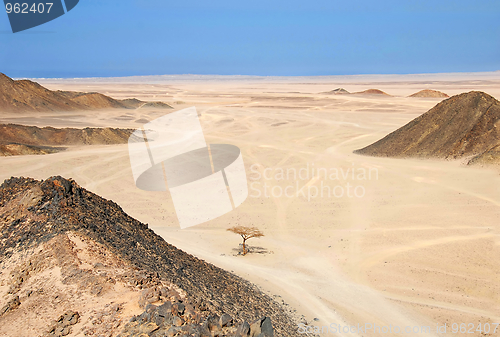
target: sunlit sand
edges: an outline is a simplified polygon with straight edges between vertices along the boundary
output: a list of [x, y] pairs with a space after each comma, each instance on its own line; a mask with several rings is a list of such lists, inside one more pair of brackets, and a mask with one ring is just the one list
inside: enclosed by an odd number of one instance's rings
[[[478, 89], [500, 99], [500, 77], [498, 73], [285, 78], [222, 77], [196, 76], [106, 79], [39, 80], [40, 84], [55, 90], [95, 91], [120, 99], [134, 97], [139, 99], [164, 101], [179, 109], [196, 105], [207, 142], [234, 144], [241, 149], [249, 182], [249, 198], [234, 211], [204, 224], [180, 230], [169, 193], [140, 191], [134, 185], [126, 145], [70, 147], [67, 151], [43, 156], [0, 157], [0, 179], [24, 175], [42, 180], [55, 174], [74, 179], [85, 188], [117, 203], [130, 215], [147, 224], [169, 243], [253, 282], [312, 325], [372, 323], [381, 326], [430, 326], [434, 336], [436, 324], [500, 322], [500, 174], [492, 169], [465, 166], [459, 161], [417, 160], [378, 158], [356, 155], [352, 151], [370, 144], [435, 106], [442, 98], [407, 98], [421, 89], [435, 89], [451, 95]], [[64, 113], [5, 114], [0, 122], [53, 127], [117, 127], [138, 128], [144, 123], [167, 113], [161, 109], [107, 110]], [[247, 242], [261, 251], [243, 257], [235, 255], [241, 238], [225, 230], [236, 225], [257, 226], [266, 236]], [[373, 88], [382, 90], [392, 96], [323, 94], [340, 87], [354, 93]], [[337, 180], [330, 176], [333, 169], [338, 171]], [[318, 169], [325, 169], [329, 176], [322, 175]], [[374, 332], [365, 335], [388, 335]]]

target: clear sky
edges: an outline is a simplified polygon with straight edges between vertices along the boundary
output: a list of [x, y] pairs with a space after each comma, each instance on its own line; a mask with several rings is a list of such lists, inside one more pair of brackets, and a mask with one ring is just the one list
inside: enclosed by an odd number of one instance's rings
[[500, 0], [295, 0], [176, 0], [80, 0], [79, 4], [70, 12], [55, 20], [30, 30], [13, 34], [10, 29], [6, 12], [0, 10], [0, 71], [12, 77], [94, 77], [175, 74], [270, 75], [319, 75], [460, 72], [491, 71], [500, 70]]

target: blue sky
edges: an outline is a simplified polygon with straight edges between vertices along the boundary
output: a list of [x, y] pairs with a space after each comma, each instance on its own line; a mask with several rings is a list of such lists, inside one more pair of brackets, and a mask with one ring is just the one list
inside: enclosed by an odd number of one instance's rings
[[82, 0], [70, 13], [43, 25], [14, 35], [11, 31], [5, 11], [0, 11], [0, 71], [12, 77], [76, 77], [178, 74], [266, 75], [319, 75], [460, 72], [491, 71], [500, 70], [500, 0], [378, 0], [311, 0], [307, 1], [257, 0], [248, 1], [204, 0]]

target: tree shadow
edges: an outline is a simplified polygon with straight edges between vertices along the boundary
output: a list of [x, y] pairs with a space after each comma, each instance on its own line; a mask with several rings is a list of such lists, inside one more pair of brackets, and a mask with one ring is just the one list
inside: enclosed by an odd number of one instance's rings
[[[247, 244], [246, 245], [247, 251], [247, 255], [250, 254], [274, 254], [274, 252], [267, 249], [263, 247], [255, 246], [251, 246]], [[233, 248], [232, 250], [235, 254], [233, 255], [243, 255], [243, 245], [240, 243], [238, 248]]]

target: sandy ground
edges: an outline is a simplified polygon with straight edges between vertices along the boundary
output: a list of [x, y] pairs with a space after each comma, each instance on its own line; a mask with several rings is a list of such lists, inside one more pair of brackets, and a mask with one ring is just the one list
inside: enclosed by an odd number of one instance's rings
[[[169, 194], [162, 192], [147, 192], [136, 189], [131, 172], [126, 145], [82, 147], [51, 155], [0, 158], [0, 180], [16, 175], [43, 179], [56, 174], [75, 179], [80, 185], [119, 204], [130, 215], [146, 223], [169, 242], [186, 251], [250, 280], [315, 326], [371, 324], [382, 328], [392, 326], [393, 333], [369, 330], [340, 333], [345, 336], [380, 336], [408, 334], [394, 332], [396, 326], [403, 330], [407, 327], [419, 336], [456, 335], [483, 336], [476, 330], [479, 323], [500, 323], [500, 174], [492, 170], [462, 166], [461, 162], [375, 158], [354, 155], [352, 151], [370, 144], [433, 107], [441, 99], [405, 97], [422, 89], [440, 90], [450, 95], [473, 90], [485, 91], [500, 100], [500, 77], [498, 73], [289, 78], [182, 76], [114, 79], [39, 80], [50, 89], [96, 91], [118, 98], [132, 97], [169, 102], [177, 109], [194, 106], [198, 109], [207, 142], [235, 144], [242, 150], [251, 194], [235, 211], [204, 224], [180, 230]], [[41, 126], [89, 126], [140, 127], [144, 121], [163, 115], [165, 111], [153, 109], [19, 115], [1, 115], [0, 121]], [[239, 238], [225, 230], [236, 224], [258, 226], [266, 237], [249, 241], [250, 245], [261, 247], [262, 253], [236, 256]], [[381, 89], [393, 97], [322, 94], [339, 87], [352, 92], [373, 88]], [[452, 323], [466, 323], [469, 334], [454, 333]], [[438, 334], [435, 327], [447, 323], [446, 333]], [[430, 326], [430, 332], [421, 332], [424, 326]]]
[[[0, 337], [24, 337], [41, 336], [50, 329], [59, 316], [68, 311], [77, 311], [80, 317], [77, 324], [71, 326], [71, 336], [84, 336], [118, 334], [132, 316], [141, 314], [144, 310], [139, 305], [141, 290], [120, 278], [121, 275], [131, 275], [131, 269], [101, 245], [71, 233], [67, 239], [62, 235], [38, 246], [14, 255], [2, 263], [2, 273], [0, 273], [0, 294], [5, 298], [13, 298], [7, 293], [11, 288], [12, 275], [24, 275], [24, 270], [30, 270], [15, 293], [19, 298], [22, 305], [7, 317], [2, 317], [4, 324], [0, 324]], [[83, 274], [72, 280], [65, 275], [63, 269], [73, 263]], [[106, 266], [99, 270], [93, 266], [98, 262]], [[98, 297], [92, 287], [101, 287]], [[109, 282], [106, 278], [113, 279], [114, 283]]]

